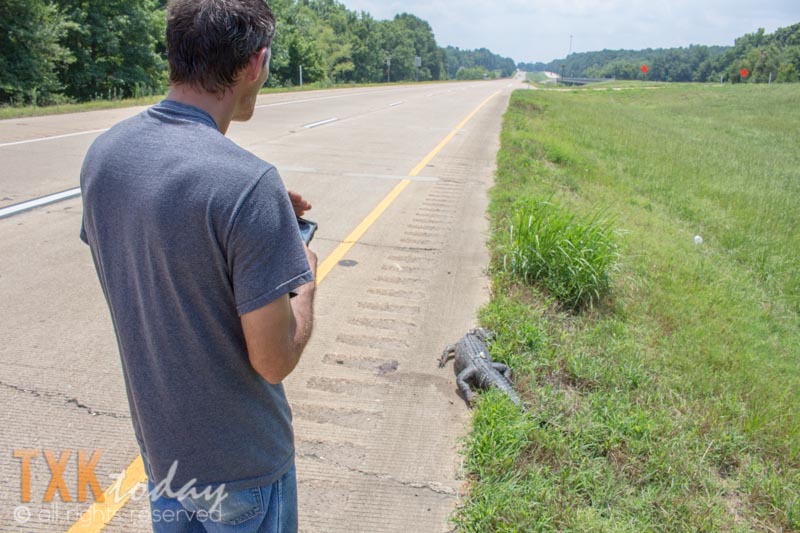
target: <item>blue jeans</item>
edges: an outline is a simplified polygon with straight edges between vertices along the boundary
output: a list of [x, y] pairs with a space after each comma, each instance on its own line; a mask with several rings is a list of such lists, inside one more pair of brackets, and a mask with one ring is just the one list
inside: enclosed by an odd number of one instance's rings
[[[214, 508], [215, 498], [188, 498], [178, 499], [160, 496], [154, 501], [150, 498], [152, 524], [154, 533], [296, 533], [298, 528], [297, 493], [296, 471], [294, 463], [287, 473], [271, 485], [235, 491], [225, 491], [226, 497]], [[143, 458], [148, 478], [148, 492], [153, 495], [155, 487], [151, 479], [149, 463], [143, 453]]]

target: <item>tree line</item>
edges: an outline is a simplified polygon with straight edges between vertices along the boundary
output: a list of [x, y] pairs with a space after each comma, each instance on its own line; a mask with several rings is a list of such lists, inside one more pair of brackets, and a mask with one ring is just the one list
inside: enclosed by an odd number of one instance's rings
[[462, 50], [456, 47], [448, 46], [445, 50], [445, 55], [448, 72], [448, 76], [452, 79], [477, 79], [485, 77], [509, 77], [516, 72], [516, 65], [513, 59], [497, 55], [485, 48], [474, 50]]
[[[168, 83], [165, 37], [166, 0], [0, 0], [0, 104], [37, 105], [162, 94]], [[469, 79], [511, 75], [516, 67], [513, 59], [501, 57], [486, 49], [470, 50], [438, 46], [431, 25], [416, 16], [405, 13], [388, 20], [377, 20], [368, 13], [351, 11], [335, 0], [270, 0], [278, 22], [278, 30], [273, 44], [271, 72], [267, 86], [289, 86], [300, 84], [300, 66], [304, 83], [372, 83], [386, 81]]]
[[[719, 81], [765, 83], [770, 81], [785, 82], [800, 82], [800, 22], [767, 35], [764, 28], [736, 39], [733, 47], [691, 45], [687, 48], [632, 50], [610, 50], [570, 54], [567, 58], [555, 60], [549, 63], [520, 63], [517, 67], [528, 72], [549, 71], [569, 77], [615, 78], [627, 80], [646, 79], [656, 81], [679, 82], [706, 82]], [[644, 74], [640, 68], [644, 65], [648, 65], [648, 72]], [[741, 73], [746, 68], [749, 74], [744, 78]]]

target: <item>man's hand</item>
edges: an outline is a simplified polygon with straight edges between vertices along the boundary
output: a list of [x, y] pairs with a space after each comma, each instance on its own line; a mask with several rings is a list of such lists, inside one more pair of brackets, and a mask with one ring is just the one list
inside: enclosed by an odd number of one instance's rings
[[287, 191], [294, 210], [296, 216], [300, 217], [304, 215], [306, 211], [310, 210], [312, 207], [300, 194], [292, 191]]

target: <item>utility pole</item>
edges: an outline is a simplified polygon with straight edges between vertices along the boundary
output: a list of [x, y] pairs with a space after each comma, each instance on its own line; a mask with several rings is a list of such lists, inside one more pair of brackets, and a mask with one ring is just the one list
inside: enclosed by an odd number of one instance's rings
[[[564, 76], [566, 59], [565, 58], [565, 62], [561, 64], [561, 78], [560, 80], [563, 85], [563, 80]], [[569, 52], [568, 51], [567, 58], [570, 54], [571, 55], [573, 43], [573, 35], [570, 35], [570, 39]], [[557, 84], [558, 86], [558, 81]]]
[[299, 84], [302, 88], [303, 84], [303, 67], [301, 64], [299, 67]]
[[388, 56], [386, 60], [387, 68], [387, 83], [390, 83], [391, 63], [392, 56]]

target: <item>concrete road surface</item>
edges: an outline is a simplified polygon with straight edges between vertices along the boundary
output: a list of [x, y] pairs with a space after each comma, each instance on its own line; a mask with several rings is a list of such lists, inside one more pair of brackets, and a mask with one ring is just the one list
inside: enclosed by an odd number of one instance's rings
[[[365, 220], [369, 227], [319, 284], [316, 331], [299, 367], [285, 383], [295, 418], [302, 532], [441, 532], [453, 529], [447, 520], [460, 501], [463, 481], [459, 476], [459, 443], [468, 430], [469, 412], [457, 395], [452, 368], [437, 369], [439, 353], [475, 323], [476, 309], [487, 299], [486, 193], [492, 182], [501, 121], [513, 85], [508, 80], [323, 91], [263, 96], [251, 122], [233, 125], [229, 135], [238, 143], [279, 167], [288, 188], [301, 192], [314, 206], [308, 216], [321, 224], [313, 245], [322, 262]], [[149, 531], [148, 504], [139, 491], [118, 509], [93, 504], [92, 479], [98, 492], [110, 487], [113, 475], [134, 470], [138, 451], [133, 435], [113, 330], [87, 247], [78, 238], [82, 210], [79, 196], [0, 219], [0, 402], [4, 406], [0, 414], [0, 531]], [[0, 210], [35, 198], [78, 188], [81, 159], [95, 137], [116, 122], [142, 110], [133, 109], [0, 121]], [[383, 201], [400, 184], [406, 185], [395, 198]]]

